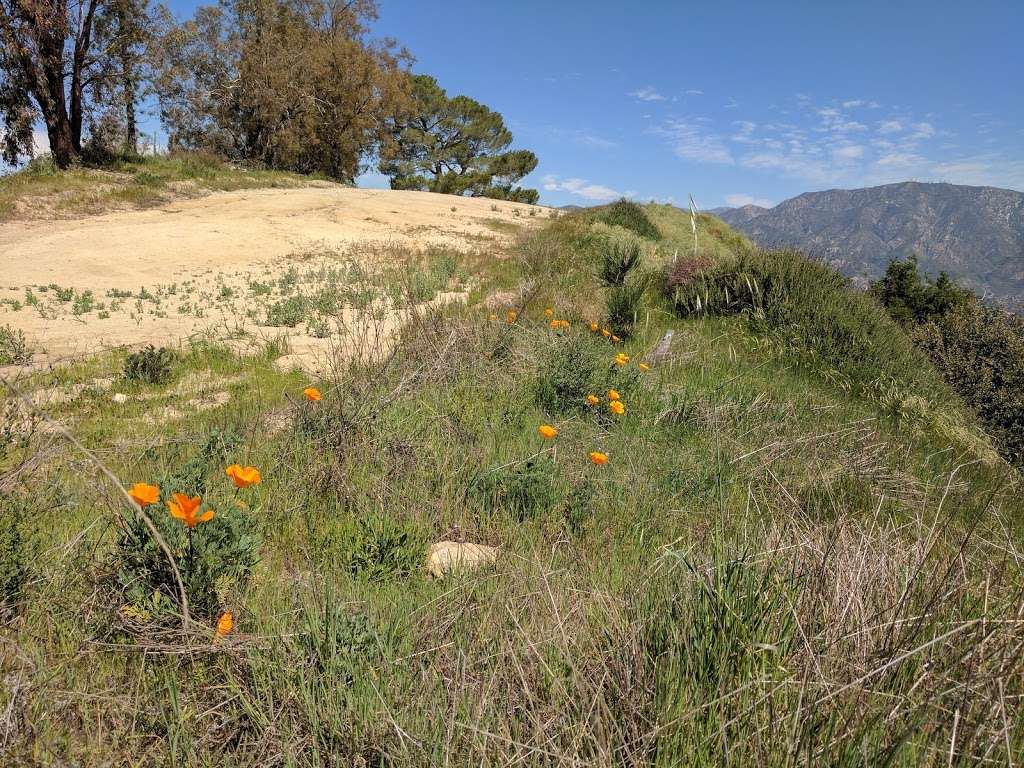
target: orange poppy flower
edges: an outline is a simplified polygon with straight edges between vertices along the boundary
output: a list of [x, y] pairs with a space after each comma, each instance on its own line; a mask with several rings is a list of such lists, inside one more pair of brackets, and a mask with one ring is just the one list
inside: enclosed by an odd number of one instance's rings
[[630, 360], [630, 356], [620, 353], [615, 357], [614, 361], [616, 365], [620, 366], [624, 366], [628, 364]]
[[606, 328], [601, 330], [602, 335], [607, 338], [611, 335], [611, 332], [607, 329]]
[[556, 320], [551, 320], [549, 324], [550, 328], [553, 330], [558, 330], [561, 326], [560, 321]]
[[181, 520], [189, 529], [194, 528], [199, 522], [206, 522], [214, 517], [214, 510], [208, 510], [200, 515], [198, 511], [201, 504], [201, 497], [190, 497], [184, 494], [174, 493], [172, 502], [167, 500], [166, 504], [172, 517]]
[[593, 332], [597, 332], [599, 329], [599, 324], [595, 322], [590, 322], [589, 327], [592, 333]]
[[614, 344], [615, 343], [619, 343], [622, 339], [616, 335], [612, 335], [611, 338]]
[[497, 315], [493, 313], [492, 312], [489, 316], [489, 320], [492, 321], [496, 320], [497, 319]]
[[650, 370], [650, 366], [646, 364], [641, 362], [638, 366], [640, 370], [645, 372]]
[[510, 310], [507, 314], [507, 324], [513, 324], [517, 320], [518, 314], [515, 310]]
[[226, 468], [226, 473], [233, 481], [237, 488], [245, 488], [251, 485], [257, 485], [261, 483], [261, 476], [260, 472], [256, 467], [250, 466], [243, 467], [237, 464], [233, 464]]
[[558, 435], [558, 430], [550, 425], [542, 424], [538, 429], [539, 433], [546, 439], [552, 439]]
[[609, 410], [613, 413], [617, 415], [623, 415], [625, 412], [625, 407], [621, 400], [615, 400], [609, 403]]
[[321, 400], [322, 396], [320, 390], [314, 387], [308, 387], [302, 391], [306, 399], [311, 402], [317, 402]]
[[151, 504], [156, 503], [159, 499], [159, 487], [142, 483], [136, 483], [127, 492], [137, 504], [143, 508]]
[[216, 638], [221, 638], [230, 633], [233, 628], [233, 617], [231, 612], [224, 612], [220, 617], [217, 623], [216, 632]]
[[544, 310], [544, 314], [549, 318], [553, 317], [553, 311], [551, 308], [547, 308]]
[[589, 453], [589, 457], [591, 462], [596, 465], [603, 465], [607, 464], [608, 460], [608, 455], [602, 452], [597, 451], [593, 451]]
[[607, 391], [607, 396], [610, 401], [616, 401], [621, 399], [621, 397], [617, 390], [611, 389]]
[[588, 394], [585, 399], [588, 405], [593, 406], [597, 405], [601, 401], [596, 395], [592, 394]]

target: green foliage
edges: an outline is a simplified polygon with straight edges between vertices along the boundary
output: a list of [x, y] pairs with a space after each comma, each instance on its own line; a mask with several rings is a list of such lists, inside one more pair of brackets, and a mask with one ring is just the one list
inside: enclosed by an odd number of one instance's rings
[[9, 497], [0, 497], [0, 619], [15, 611], [21, 599], [23, 589], [29, 574], [30, 555], [24, 529], [25, 505], [13, 496]]
[[601, 252], [601, 259], [599, 267], [599, 277], [606, 286], [621, 286], [626, 280], [630, 272], [642, 263], [642, 253], [639, 243], [631, 241], [622, 242], [616, 241], [611, 241], [606, 249]]
[[296, 327], [306, 317], [308, 310], [308, 300], [302, 295], [293, 295], [276, 301], [267, 307], [267, 313], [265, 325], [273, 327]]
[[679, 315], [702, 315], [745, 314], [754, 332], [770, 332], [798, 361], [833, 372], [837, 371], [862, 389], [888, 377], [932, 395], [938, 386], [937, 379], [909, 338], [869, 296], [853, 288], [849, 281], [830, 268], [792, 251], [746, 252], [731, 262], [713, 265], [683, 283], [666, 281], [666, 291]]
[[376, 581], [408, 576], [422, 567], [425, 555], [425, 543], [415, 530], [387, 516], [376, 515], [359, 520], [352, 534], [352, 541], [347, 545], [348, 553], [347, 560], [348, 570], [355, 576], [371, 581]]
[[322, 601], [317, 603], [310, 602], [304, 605], [301, 614], [301, 628], [295, 637], [296, 655], [302, 660], [304, 671], [327, 682], [330, 686], [349, 686], [354, 682], [356, 674], [365, 666], [379, 661], [385, 648], [377, 629], [365, 613], [353, 613], [344, 601], [339, 601], [330, 588]]
[[952, 387], [976, 413], [1006, 458], [1020, 466], [1024, 466], [1024, 320], [1003, 310], [973, 302], [936, 317], [914, 329], [913, 338]]
[[14, 329], [7, 325], [1, 325], [0, 330], [0, 365], [20, 365], [29, 363], [33, 354], [27, 343], [24, 333], [20, 330]]
[[596, 215], [596, 219], [609, 225], [622, 227], [645, 239], [658, 240], [662, 237], [658, 230], [650, 220], [642, 207], [636, 203], [622, 199], [599, 210]]
[[490, 511], [501, 511], [510, 515], [513, 519], [521, 522], [536, 519], [555, 507], [563, 495], [557, 476], [557, 467], [550, 457], [538, 455], [512, 465], [489, 470], [478, 479], [475, 485], [475, 492], [484, 502]]
[[598, 359], [589, 337], [569, 336], [558, 339], [546, 352], [539, 368], [535, 396], [536, 403], [549, 414], [556, 415], [583, 408], [585, 395], [593, 391], [593, 379], [598, 367]]
[[605, 297], [607, 322], [613, 333], [625, 339], [631, 337], [635, 326], [638, 313], [648, 281], [642, 276], [608, 289]]
[[923, 278], [918, 271], [917, 256], [912, 256], [905, 261], [895, 260], [890, 263], [884, 276], [879, 280], [871, 284], [870, 293], [881, 302], [895, 320], [905, 325], [921, 323], [941, 316], [968, 303], [972, 298], [970, 291], [957, 286], [944, 271], [935, 279]]
[[[162, 504], [151, 507], [150, 519], [175, 556], [192, 615], [209, 619], [216, 617], [246, 585], [258, 559], [259, 539], [255, 532], [255, 524], [247, 511], [228, 504], [217, 510], [213, 519], [190, 530], [177, 519], [172, 518]], [[174, 573], [164, 552], [152, 535], [139, 514], [135, 514], [123, 523], [114, 554], [117, 580], [124, 592], [127, 604], [147, 611], [160, 605], [176, 605], [179, 595]], [[154, 601], [155, 592], [162, 596]]]
[[126, 380], [143, 382], [149, 384], [161, 384], [166, 382], [170, 379], [172, 372], [172, 365], [175, 359], [174, 352], [163, 347], [157, 349], [151, 344], [142, 350], [129, 354], [124, 364], [123, 375]]
[[536, 167], [538, 158], [527, 150], [509, 150], [513, 138], [500, 114], [465, 96], [450, 98], [432, 76], [416, 75], [411, 78], [413, 103], [410, 113], [390, 120], [391, 141], [382, 146], [379, 170], [391, 178], [392, 189], [416, 189], [459, 195], [479, 196], [535, 204], [539, 196], [537, 190], [518, 188], [516, 183]]

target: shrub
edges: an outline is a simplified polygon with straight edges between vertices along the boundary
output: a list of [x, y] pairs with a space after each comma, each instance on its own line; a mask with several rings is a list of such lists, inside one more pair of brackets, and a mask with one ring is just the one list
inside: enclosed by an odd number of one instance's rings
[[600, 279], [608, 286], [614, 287], [623, 285], [630, 271], [639, 266], [642, 259], [641, 247], [638, 243], [631, 241], [623, 243], [614, 241], [609, 243], [608, 248], [602, 252], [599, 274]]
[[550, 414], [558, 414], [583, 408], [585, 396], [593, 390], [592, 383], [597, 367], [597, 357], [587, 338], [570, 336], [555, 343], [547, 351], [541, 364], [536, 387], [535, 399], [538, 405]]
[[123, 375], [126, 380], [133, 381], [138, 381], [150, 384], [159, 384], [164, 383], [170, 379], [174, 353], [163, 347], [157, 349], [151, 344], [142, 350], [129, 354], [123, 368]]
[[614, 334], [626, 339], [632, 335], [637, 315], [647, 283], [644, 278], [638, 278], [630, 282], [609, 289], [606, 294], [606, 313], [608, 325]]
[[372, 581], [408, 576], [422, 567], [425, 555], [425, 544], [414, 531], [389, 517], [383, 516], [372, 516], [359, 520], [351, 542], [348, 560], [348, 569], [353, 575]]
[[618, 226], [628, 230], [645, 239], [656, 240], [660, 239], [660, 233], [650, 220], [641, 206], [633, 202], [623, 199], [610, 204], [599, 212], [598, 219], [611, 226]]
[[4, 617], [14, 612], [20, 600], [23, 588], [28, 576], [29, 557], [22, 524], [24, 513], [13, 500], [0, 499], [0, 617]]
[[678, 314], [744, 314], [755, 331], [773, 333], [798, 354], [798, 359], [813, 365], [824, 364], [829, 370], [839, 371], [863, 389], [881, 378], [892, 378], [904, 384], [912, 384], [926, 391], [935, 391], [940, 386], [920, 352], [915, 349], [910, 339], [871, 297], [854, 289], [848, 280], [829, 267], [812, 261], [793, 251], [743, 253], [735, 262], [711, 266], [687, 280], [673, 285], [666, 278], [666, 291]]
[[935, 279], [922, 278], [918, 271], [916, 255], [904, 261], [895, 260], [890, 263], [884, 276], [870, 286], [870, 292], [889, 312], [893, 319], [904, 324], [922, 323], [965, 305], [973, 298], [969, 291], [957, 286], [944, 271]]
[[546, 511], [555, 507], [561, 495], [556, 479], [557, 469], [553, 461], [546, 456], [534, 456], [527, 460], [510, 466], [493, 469], [478, 479], [475, 485], [476, 492], [484, 501], [489, 511], [504, 510], [520, 522], [538, 518]]
[[1005, 458], [1024, 467], [1024, 320], [999, 309], [973, 302], [921, 325], [913, 331], [913, 338], [947, 381], [975, 411]]
[[13, 329], [4, 324], [0, 329], [0, 365], [20, 365], [29, 363], [33, 353], [28, 347], [24, 333], [19, 330]]
[[265, 325], [273, 327], [295, 327], [304, 319], [308, 308], [306, 298], [300, 295], [293, 295], [275, 302], [267, 308], [267, 314]]
[[[166, 508], [154, 506], [149, 518], [175, 555], [192, 615], [213, 619], [229, 601], [229, 597], [245, 586], [258, 560], [259, 541], [248, 513], [229, 505], [221, 505], [213, 519], [190, 530], [168, 514]], [[116, 574], [130, 606], [156, 606], [165, 601], [152, 599], [157, 592], [169, 604], [175, 604], [178, 598], [177, 582], [166, 556], [139, 515], [134, 515], [123, 524], [116, 548]]]

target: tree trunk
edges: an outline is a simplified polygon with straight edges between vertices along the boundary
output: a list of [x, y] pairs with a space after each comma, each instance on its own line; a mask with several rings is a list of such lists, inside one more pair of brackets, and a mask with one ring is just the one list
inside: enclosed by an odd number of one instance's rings
[[134, 80], [131, 74], [130, 63], [127, 56], [123, 61], [124, 70], [123, 85], [126, 126], [125, 143], [125, 152], [130, 156], [138, 155], [138, 136], [135, 109], [135, 89]]
[[62, 110], [58, 114], [50, 116], [47, 122], [47, 131], [50, 147], [50, 151], [54, 161], [58, 168], [65, 170], [71, 166], [78, 155], [74, 145], [70, 123]]

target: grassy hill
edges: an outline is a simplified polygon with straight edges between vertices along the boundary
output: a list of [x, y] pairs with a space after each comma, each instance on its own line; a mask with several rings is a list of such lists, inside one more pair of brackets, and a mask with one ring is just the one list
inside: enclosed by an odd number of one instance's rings
[[[1004, 764], [1024, 748], [1019, 475], [1007, 466], [935, 373], [883, 311], [827, 271], [790, 254], [762, 255], [713, 216], [698, 217], [696, 249], [689, 215], [670, 207], [620, 205], [563, 214], [501, 254], [451, 255], [474, 285], [466, 305], [412, 309], [396, 345], [355, 347], [320, 381], [273, 365], [287, 345], [279, 339], [246, 356], [200, 340], [177, 353], [163, 382], [122, 381], [123, 351], [9, 385], [6, 396], [56, 389], [71, 393], [49, 421], [8, 399], [0, 436], [0, 574], [7, 607], [3, 629], [0, 753], [8, 764], [211, 765], [947, 765]], [[430, 545], [443, 539], [498, 547], [495, 564], [430, 580], [422, 566]], [[162, 505], [175, 491], [201, 497], [214, 519], [186, 528]], [[112, 480], [159, 485], [161, 500], [139, 511]], [[261, 483], [237, 489], [224, 469], [234, 463], [260, 468]], [[118, 404], [96, 383], [112, 376], [126, 399]], [[231, 395], [220, 407], [198, 407], [214, 389]], [[224, 610], [234, 617], [229, 633], [214, 631]]]

